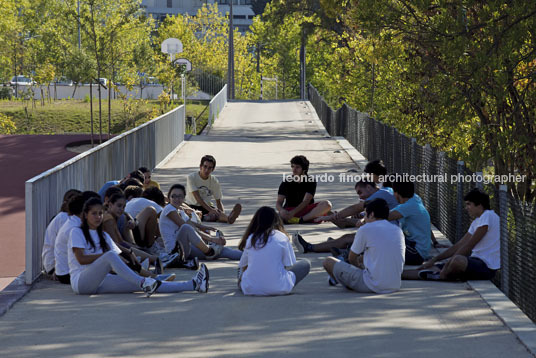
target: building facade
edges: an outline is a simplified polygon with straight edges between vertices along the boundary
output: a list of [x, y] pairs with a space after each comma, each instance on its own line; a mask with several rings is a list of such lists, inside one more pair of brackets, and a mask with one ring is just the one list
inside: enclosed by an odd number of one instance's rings
[[[210, 4], [217, 3], [219, 11], [223, 14], [228, 14], [230, 9], [229, 0], [142, 0], [142, 6], [148, 15], [152, 16], [155, 20], [162, 21], [168, 15], [173, 16], [179, 14], [195, 15], [200, 8], [205, 4]], [[246, 32], [252, 23], [254, 13], [251, 7], [251, 0], [233, 0], [233, 24], [241, 32]]]

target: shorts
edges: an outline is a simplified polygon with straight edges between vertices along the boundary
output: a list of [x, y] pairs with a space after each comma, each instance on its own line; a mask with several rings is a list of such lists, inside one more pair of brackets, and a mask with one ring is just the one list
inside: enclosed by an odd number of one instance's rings
[[[488, 268], [484, 261], [476, 257], [471, 256], [467, 258], [467, 265], [466, 269], [458, 278], [464, 281], [471, 280], [489, 280], [493, 279], [497, 271], [493, 269]], [[444, 268], [444, 263], [434, 265], [442, 269]]]
[[[319, 203], [314, 203], [308, 205], [298, 213], [294, 214], [294, 217], [296, 217], [300, 218], [304, 216], [313, 210], [318, 204]], [[290, 211], [294, 209], [296, 207], [286, 207], [285, 210]]]
[[345, 262], [339, 261], [334, 266], [333, 271], [333, 275], [335, 279], [346, 287], [357, 292], [372, 293], [373, 291], [368, 288], [364, 281], [363, 276], [363, 270]]
[[406, 248], [405, 255], [405, 265], [421, 265], [424, 261], [423, 257], [418, 252], [415, 247], [416, 246], [416, 242], [405, 239], [405, 244]]

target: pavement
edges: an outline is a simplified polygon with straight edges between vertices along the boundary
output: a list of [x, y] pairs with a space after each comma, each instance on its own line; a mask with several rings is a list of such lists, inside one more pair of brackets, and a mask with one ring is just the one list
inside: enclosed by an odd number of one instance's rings
[[[321, 264], [325, 254], [297, 254], [298, 258], [308, 258], [312, 264], [311, 272], [289, 295], [274, 297], [245, 297], [236, 288], [236, 262], [224, 260], [206, 262], [210, 272], [210, 293], [155, 294], [147, 300], [141, 293], [80, 296], [73, 294], [69, 287], [45, 280], [37, 282], [31, 291], [0, 318], [0, 356], [5, 357], [351, 357], [533, 357], [527, 348], [536, 342], [532, 323], [520, 327], [527, 335], [524, 343], [482, 297], [483, 293], [468, 283], [404, 281], [399, 292], [382, 295], [356, 293], [340, 287], [330, 287]], [[296, 154], [305, 154], [311, 162], [310, 174], [333, 175], [333, 182], [319, 182], [315, 199], [331, 201], [337, 210], [356, 201], [353, 183], [339, 182], [339, 174], [362, 169], [344, 149], [344, 142], [327, 137], [309, 103], [298, 101], [262, 103], [235, 102], [228, 104], [208, 135], [192, 137], [169, 161], [155, 170], [153, 178], [160, 183], [164, 192], [174, 183], [185, 183], [187, 174], [198, 169], [201, 155], [213, 154], [217, 160], [215, 173], [222, 185], [225, 205], [229, 210], [236, 201], [245, 209], [234, 225], [215, 224], [225, 233], [229, 246], [236, 247], [255, 210], [264, 205], [274, 206], [278, 185], [290, 168], [289, 159]], [[287, 232], [300, 231], [304, 237], [314, 243], [349, 232], [324, 223], [316, 225], [287, 225]], [[494, 290], [495, 307], [514, 310]], [[178, 280], [191, 278], [192, 271], [175, 269]]]

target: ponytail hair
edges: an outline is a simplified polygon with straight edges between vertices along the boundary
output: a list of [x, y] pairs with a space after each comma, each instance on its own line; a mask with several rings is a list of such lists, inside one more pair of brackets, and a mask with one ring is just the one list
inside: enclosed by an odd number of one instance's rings
[[[100, 198], [92, 197], [85, 202], [83, 208], [83, 214], [81, 228], [87, 243], [91, 246], [94, 251], [97, 248], [91, 238], [89, 230], [89, 226], [87, 220], [87, 215], [91, 208], [95, 206], [102, 206], [103, 204]], [[102, 227], [102, 222], [96, 229], [99, 239], [100, 246], [105, 253], [110, 250], [105, 238]]]

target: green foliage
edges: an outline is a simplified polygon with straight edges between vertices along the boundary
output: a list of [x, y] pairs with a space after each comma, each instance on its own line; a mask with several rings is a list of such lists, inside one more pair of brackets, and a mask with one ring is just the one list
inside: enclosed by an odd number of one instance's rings
[[0, 113], [0, 134], [11, 134], [15, 133], [16, 129], [17, 129], [15, 124], [7, 115]]

